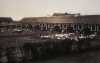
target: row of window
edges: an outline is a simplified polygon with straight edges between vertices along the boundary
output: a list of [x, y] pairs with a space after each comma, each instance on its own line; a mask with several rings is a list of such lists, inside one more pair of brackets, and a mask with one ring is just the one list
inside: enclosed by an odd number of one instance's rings
[[[62, 24], [56, 24], [58, 25], [54, 24], [56, 25], [52, 24], [48, 25], [49, 24], [40, 24], [33, 27], [35, 28], [35, 29], [43, 31], [49, 31], [51, 29], [55, 29], [55, 30], [59, 29], [60, 30], [64, 30], [65, 29], [66, 30], [70, 27], [72, 27], [72, 29], [77, 31], [78, 29], [79, 31], [85, 28], [88, 28], [92, 31], [99, 31], [100, 29], [100, 25], [98, 24], [64, 24], [62, 27]], [[51, 27], [51, 25], [52, 25], [52, 26]]]

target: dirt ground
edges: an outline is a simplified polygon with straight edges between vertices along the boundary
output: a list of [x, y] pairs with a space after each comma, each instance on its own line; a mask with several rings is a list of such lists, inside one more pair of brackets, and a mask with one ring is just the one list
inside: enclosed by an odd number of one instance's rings
[[88, 52], [86, 51], [81, 53], [73, 54], [69, 54], [65, 56], [59, 57], [52, 59], [44, 61], [38, 61], [33, 63], [100, 63], [100, 50], [93, 50], [89, 51]]

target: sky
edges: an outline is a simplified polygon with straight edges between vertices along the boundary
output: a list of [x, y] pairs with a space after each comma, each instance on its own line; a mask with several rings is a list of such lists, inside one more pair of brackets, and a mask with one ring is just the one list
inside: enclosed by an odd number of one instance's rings
[[82, 15], [91, 14], [100, 14], [100, 6], [99, 8], [100, 4], [100, 0], [0, 0], [0, 17], [13, 17], [13, 19], [18, 20], [22, 18], [23, 17], [33, 17], [46, 16], [50, 16], [54, 13], [56, 12], [57, 14], [57, 12], [62, 13], [66, 12], [71, 13], [81, 13]]

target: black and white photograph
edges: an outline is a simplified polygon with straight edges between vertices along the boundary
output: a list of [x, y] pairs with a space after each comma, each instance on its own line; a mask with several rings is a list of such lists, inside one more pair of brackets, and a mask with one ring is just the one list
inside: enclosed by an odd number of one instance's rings
[[100, 0], [0, 0], [0, 63], [100, 63], [100, 9], [99, 4], [100, 6]]

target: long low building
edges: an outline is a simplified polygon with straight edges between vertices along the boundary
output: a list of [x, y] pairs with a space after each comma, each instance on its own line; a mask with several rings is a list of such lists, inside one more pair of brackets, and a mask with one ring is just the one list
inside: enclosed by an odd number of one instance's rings
[[39, 28], [41, 30], [48, 31], [53, 30], [53, 29], [58, 27], [60, 30], [66, 30], [70, 27], [72, 27], [74, 31], [79, 31], [83, 29], [85, 27], [86, 29], [86, 27], [90, 29], [92, 31], [97, 31], [95, 32], [100, 31], [100, 15], [85, 15], [75, 14], [61, 13], [54, 13], [53, 16], [45, 17], [26, 17], [21, 20], [21, 23], [28, 23], [34, 27], [36, 27], [38, 29]]
[[17, 22], [14, 22], [11, 18], [7, 17], [1, 17], [0, 20], [0, 25], [1, 23], [0, 27], [0, 31], [4, 31], [2, 30], [6, 31], [4, 30], [8, 31], [16, 28], [21, 30], [21, 29], [25, 31], [39, 31], [54, 32], [58, 32], [56, 31], [61, 32], [70, 32], [68, 31], [72, 32], [75, 31], [73, 32], [79, 31], [79, 32], [83, 30], [85, 28], [87, 28], [94, 32], [99, 32], [100, 30], [100, 15], [84, 15], [76, 14], [60, 13], [55, 13], [51, 16], [43, 17], [26, 17], [21, 20]]

